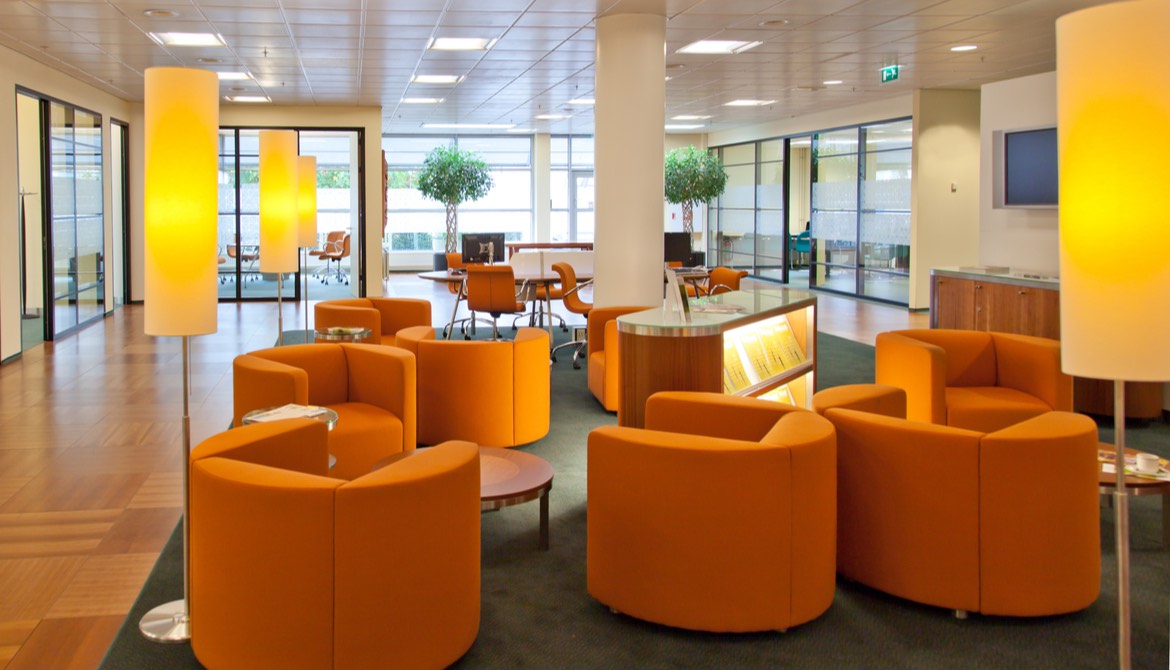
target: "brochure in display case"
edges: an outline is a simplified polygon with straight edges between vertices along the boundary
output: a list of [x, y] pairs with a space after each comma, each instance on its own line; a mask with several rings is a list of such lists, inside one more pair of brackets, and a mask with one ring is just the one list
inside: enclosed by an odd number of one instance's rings
[[724, 332], [724, 392], [735, 393], [768, 380], [796, 367], [805, 362], [806, 357], [792, 330], [787, 315], [781, 315]]

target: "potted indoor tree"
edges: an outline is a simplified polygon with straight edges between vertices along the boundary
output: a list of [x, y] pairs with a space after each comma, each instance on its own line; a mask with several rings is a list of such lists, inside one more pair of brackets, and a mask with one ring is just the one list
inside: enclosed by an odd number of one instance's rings
[[698, 150], [694, 145], [671, 150], [665, 157], [665, 199], [672, 204], [683, 204], [683, 231], [688, 234], [693, 233], [693, 204], [707, 202], [721, 195], [725, 188], [728, 177], [719, 158], [715, 154]]
[[[453, 146], [438, 146], [427, 155], [417, 179], [417, 187], [423, 196], [442, 203], [446, 206], [445, 252], [449, 253], [457, 251], [457, 206], [463, 203], [477, 200], [485, 196], [493, 186], [488, 165], [473, 152], [461, 150]], [[445, 269], [445, 256], [436, 253], [436, 269]], [[443, 266], [439, 265], [439, 258], [443, 257]]]

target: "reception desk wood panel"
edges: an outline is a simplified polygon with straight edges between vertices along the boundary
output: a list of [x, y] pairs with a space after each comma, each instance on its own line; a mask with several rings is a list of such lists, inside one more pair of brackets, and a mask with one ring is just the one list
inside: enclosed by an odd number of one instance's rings
[[621, 356], [621, 399], [618, 410], [618, 425], [643, 427], [646, 398], [659, 391], [678, 390], [720, 392], [771, 398], [809, 407], [815, 384], [815, 297], [806, 292], [784, 289], [729, 292], [694, 302], [699, 311], [706, 302], [739, 311], [718, 313], [694, 311], [686, 318], [657, 308], [618, 317], [618, 333]]
[[[932, 270], [931, 297], [931, 328], [951, 328], [1012, 333], [1060, 339], [1059, 284], [1056, 279], [973, 268], [937, 268]], [[1112, 382], [1074, 377], [1074, 411], [1108, 417], [1113, 414]], [[1160, 417], [1162, 409], [1162, 384], [1129, 381], [1126, 385], [1126, 415], [1131, 418], [1148, 419]]]

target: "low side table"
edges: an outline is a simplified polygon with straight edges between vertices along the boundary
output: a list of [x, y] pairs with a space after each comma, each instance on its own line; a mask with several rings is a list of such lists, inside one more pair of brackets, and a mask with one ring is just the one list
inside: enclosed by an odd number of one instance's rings
[[[1162, 495], [1162, 527], [1163, 535], [1162, 540], [1164, 548], [1170, 548], [1170, 481], [1128, 474], [1125, 478], [1126, 494], [1132, 496]], [[1104, 495], [1112, 495], [1116, 488], [1116, 473], [1105, 473], [1103, 467], [1106, 463], [1113, 464], [1113, 458], [1104, 459], [1099, 457], [1099, 494]], [[1098, 454], [1106, 453], [1111, 456], [1115, 450], [1114, 444], [1098, 443]], [[1137, 449], [1125, 448], [1127, 457], [1142, 453]], [[1164, 469], [1166, 466], [1166, 460], [1161, 458]]]
[[[334, 410], [322, 406], [290, 404], [278, 407], [269, 407], [252, 410], [244, 414], [241, 420], [242, 425], [247, 425], [285, 418], [310, 418], [325, 423], [329, 431], [333, 429], [338, 419], [338, 413]], [[333, 468], [336, 463], [336, 458], [331, 452], [329, 456], [329, 467]]]
[[539, 548], [546, 551], [549, 547], [549, 499], [548, 495], [552, 485], [553, 469], [547, 461], [530, 453], [507, 448], [489, 447], [480, 447], [481, 481], [481, 511], [488, 511], [519, 504], [536, 499], [540, 500], [539, 525]]
[[324, 342], [358, 342], [363, 340], [370, 336], [372, 332], [370, 328], [358, 327], [328, 327], [314, 330], [314, 340]]

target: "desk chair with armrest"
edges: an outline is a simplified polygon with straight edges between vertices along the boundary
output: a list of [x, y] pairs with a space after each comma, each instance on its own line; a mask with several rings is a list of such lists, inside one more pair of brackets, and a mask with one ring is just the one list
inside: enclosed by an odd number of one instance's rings
[[[226, 245], [227, 255], [229, 259], [239, 259], [241, 274], [245, 276], [245, 281], [255, 279], [259, 279], [259, 275], [255, 271], [255, 266], [259, 258], [259, 251], [242, 251], [238, 245]], [[253, 249], [256, 247], [248, 247]]]
[[[582, 289], [592, 284], [592, 280], [577, 284], [575, 271], [571, 264], [564, 262], [557, 262], [552, 267], [561, 278], [562, 301], [566, 309], [570, 312], [588, 317], [593, 306], [592, 302], [586, 302], [581, 299], [579, 294]], [[557, 350], [568, 347], [574, 347], [573, 356], [573, 369], [579, 369], [580, 365], [578, 360], [584, 348], [587, 344], [587, 339], [568, 342], [557, 346], [551, 352], [551, 359], [555, 364]]]
[[[350, 256], [351, 250], [351, 237], [349, 233], [344, 233], [340, 242], [335, 242], [331, 245], [327, 243], [326, 247], [319, 257], [326, 261], [327, 270], [321, 278], [322, 283], [327, 284], [331, 276], [335, 277], [339, 282], [349, 283], [349, 277], [347, 272], [343, 272], [341, 265], [341, 260]], [[336, 268], [331, 267], [332, 262], [336, 262]]]
[[[470, 311], [477, 312], [486, 312], [491, 315], [493, 331], [492, 340], [499, 340], [498, 319], [501, 314], [523, 314], [526, 309], [526, 295], [528, 291], [528, 285], [521, 286], [520, 294], [516, 292], [515, 276], [512, 267], [507, 265], [467, 266], [466, 284], [467, 304]], [[466, 335], [464, 339], [470, 339], [470, 335]]]

